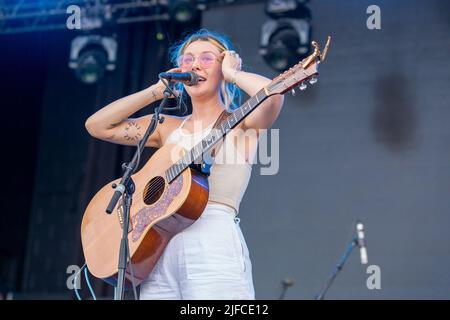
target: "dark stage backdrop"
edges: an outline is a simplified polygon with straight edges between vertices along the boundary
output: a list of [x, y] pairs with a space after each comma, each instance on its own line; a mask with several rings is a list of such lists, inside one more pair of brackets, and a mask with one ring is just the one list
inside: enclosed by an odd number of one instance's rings
[[[358, 252], [354, 252], [329, 292], [329, 299], [426, 298], [448, 299], [450, 291], [450, 235], [448, 231], [450, 224], [450, 127], [447, 122], [450, 117], [449, 64], [450, 3], [446, 1], [408, 1], [322, 0], [311, 2], [313, 30], [313, 38], [323, 46], [327, 35], [333, 36], [328, 58], [321, 66], [319, 83], [294, 97], [287, 96], [280, 117], [273, 127], [280, 129], [280, 162], [278, 175], [262, 176], [256, 166], [240, 211], [244, 231], [254, 264], [254, 279], [257, 298], [268, 299], [279, 297], [281, 289], [280, 280], [288, 276], [296, 279], [296, 283], [286, 294], [287, 299], [311, 299], [317, 293], [344, 251], [354, 221], [358, 218], [365, 222], [369, 263], [381, 267], [381, 290], [367, 290], [366, 280], [369, 276], [359, 262]], [[226, 32], [238, 43], [247, 69], [271, 77], [277, 75], [267, 67], [257, 52], [261, 24], [265, 21], [262, 4], [242, 6], [237, 10], [226, 8], [208, 12], [204, 17], [204, 26]], [[381, 9], [381, 30], [367, 30], [366, 25], [366, 8], [377, 3]]]
[[24, 258], [33, 187], [38, 137], [42, 105], [43, 91], [45, 87], [46, 63], [47, 51], [43, 43], [43, 37], [39, 33], [16, 36], [0, 36], [0, 100], [3, 122], [0, 128], [2, 138], [2, 155], [0, 159], [4, 188], [1, 194], [1, 209], [3, 213], [0, 225], [0, 292], [6, 292], [19, 287], [22, 280]]
[[[295, 278], [296, 283], [286, 294], [286, 299], [311, 299], [321, 287], [344, 250], [356, 218], [365, 222], [370, 265], [381, 267], [381, 290], [368, 290], [366, 269], [359, 264], [357, 251], [353, 253], [329, 293], [329, 298], [343, 299], [448, 298], [450, 283], [449, 225], [450, 153], [450, 130], [446, 120], [450, 118], [450, 71], [448, 67], [450, 6], [449, 1], [385, 0], [376, 2], [381, 8], [381, 30], [368, 30], [366, 9], [373, 2], [364, 0], [322, 0], [310, 2], [313, 15], [313, 38], [322, 44], [330, 33], [333, 37], [328, 59], [321, 67], [321, 76], [317, 85], [294, 97], [287, 95], [283, 110], [273, 128], [279, 128], [279, 169], [276, 175], [260, 175], [260, 169], [268, 165], [254, 165], [252, 178], [240, 209], [241, 224], [251, 253], [257, 299], [277, 299], [281, 290], [280, 281], [286, 277]], [[156, 81], [156, 74], [167, 67], [165, 46], [154, 40], [154, 26], [138, 24], [117, 29], [119, 44], [118, 68], [100, 84], [91, 87], [80, 84], [67, 67], [70, 41], [75, 35], [67, 31], [0, 38], [2, 108], [4, 112], [2, 169], [9, 184], [2, 196], [3, 220], [1, 224], [1, 278], [7, 280], [6, 285], [24, 293], [24, 297], [74, 297], [66, 288], [67, 266], [82, 264], [79, 230], [82, 214], [88, 201], [100, 187], [120, 175], [120, 164], [131, 156], [132, 148], [109, 145], [89, 137], [83, 125], [87, 117], [101, 107], [119, 98], [142, 89]], [[265, 19], [262, 3], [207, 11], [203, 20], [204, 26], [230, 35], [239, 48], [246, 69], [272, 78], [277, 74], [269, 69], [258, 54], [260, 28]], [[96, 280], [95, 288], [98, 295], [112, 296], [112, 290]], [[174, 38], [184, 30], [169, 28], [168, 33]], [[83, 296], [87, 296], [87, 288], [83, 281]], [[152, 111], [151, 106], [141, 113]]]

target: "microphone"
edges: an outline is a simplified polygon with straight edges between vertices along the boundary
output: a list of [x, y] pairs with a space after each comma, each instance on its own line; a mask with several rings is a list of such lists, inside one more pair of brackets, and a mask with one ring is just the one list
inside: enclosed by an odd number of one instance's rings
[[203, 78], [198, 76], [195, 72], [191, 71], [189, 72], [180, 73], [170, 72], [164, 72], [159, 74], [159, 77], [174, 82], [181, 82], [188, 86], [192, 86], [197, 84], [199, 82], [200, 78], [203, 79]]
[[282, 284], [283, 286], [288, 287], [289, 287], [295, 284], [295, 279], [291, 278], [285, 278], [284, 280], [283, 278]]
[[361, 264], [367, 264], [368, 262], [368, 257], [365, 242], [364, 226], [361, 221], [357, 221], [356, 226], [357, 235], [356, 240], [357, 244], [360, 249], [360, 254]]
[[280, 295], [279, 300], [283, 300], [285, 295], [288, 288], [289, 287], [294, 285], [295, 281], [295, 279], [291, 278], [286, 278], [282, 280], [282, 291]]

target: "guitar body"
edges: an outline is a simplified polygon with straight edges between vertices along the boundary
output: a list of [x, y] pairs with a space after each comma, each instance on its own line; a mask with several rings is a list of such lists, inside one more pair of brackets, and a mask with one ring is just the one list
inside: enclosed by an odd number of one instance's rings
[[[149, 275], [172, 237], [192, 224], [200, 217], [208, 201], [209, 193], [207, 177], [203, 174], [190, 168], [182, 172], [169, 184], [164, 174], [166, 168], [177, 161], [185, 151], [175, 144], [167, 144], [157, 150], [143, 168], [132, 176], [135, 186], [132, 205], [130, 211], [130, 224], [128, 235], [130, 254], [136, 285], [140, 283]], [[113, 284], [117, 278], [120, 241], [122, 236], [123, 208], [121, 199], [110, 215], [105, 212], [107, 206], [114, 192], [111, 183], [120, 183], [118, 179], [106, 185], [94, 196], [87, 207], [83, 217], [81, 228], [81, 235], [82, 245], [87, 265], [91, 273], [95, 276]], [[128, 284], [132, 278], [128, 267], [126, 276]]]

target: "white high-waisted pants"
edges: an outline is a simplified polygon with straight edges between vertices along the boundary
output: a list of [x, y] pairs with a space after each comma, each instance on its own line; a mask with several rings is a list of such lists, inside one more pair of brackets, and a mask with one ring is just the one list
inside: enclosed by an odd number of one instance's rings
[[171, 239], [162, 255], [147, 279], [141, 283], [140, 294], [140, 299], [187, 299], [195, 300], [212, 299], [216, 300], [245, 299], [254, 299], [254, 290], [252, 278], [252, 268], [248, 249], [239, 225], [239, 218], [235, 218], [234, 209], [222, 204], [209, 202], [198, 220]]

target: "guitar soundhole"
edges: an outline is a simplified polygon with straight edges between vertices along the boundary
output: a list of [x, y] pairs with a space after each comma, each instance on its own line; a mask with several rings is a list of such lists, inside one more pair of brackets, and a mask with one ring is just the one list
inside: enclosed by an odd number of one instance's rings
[[146, 186], [144, 190], [143, 197], [144, 195], [144, 203], [148, 205], [150, 205], [154, 203], [159, 200], [159, 199], [162, 195], [164, 191], [165, 185], [165, 181], [161, 176], [157, 176], [150, 180], [150, 181]]

